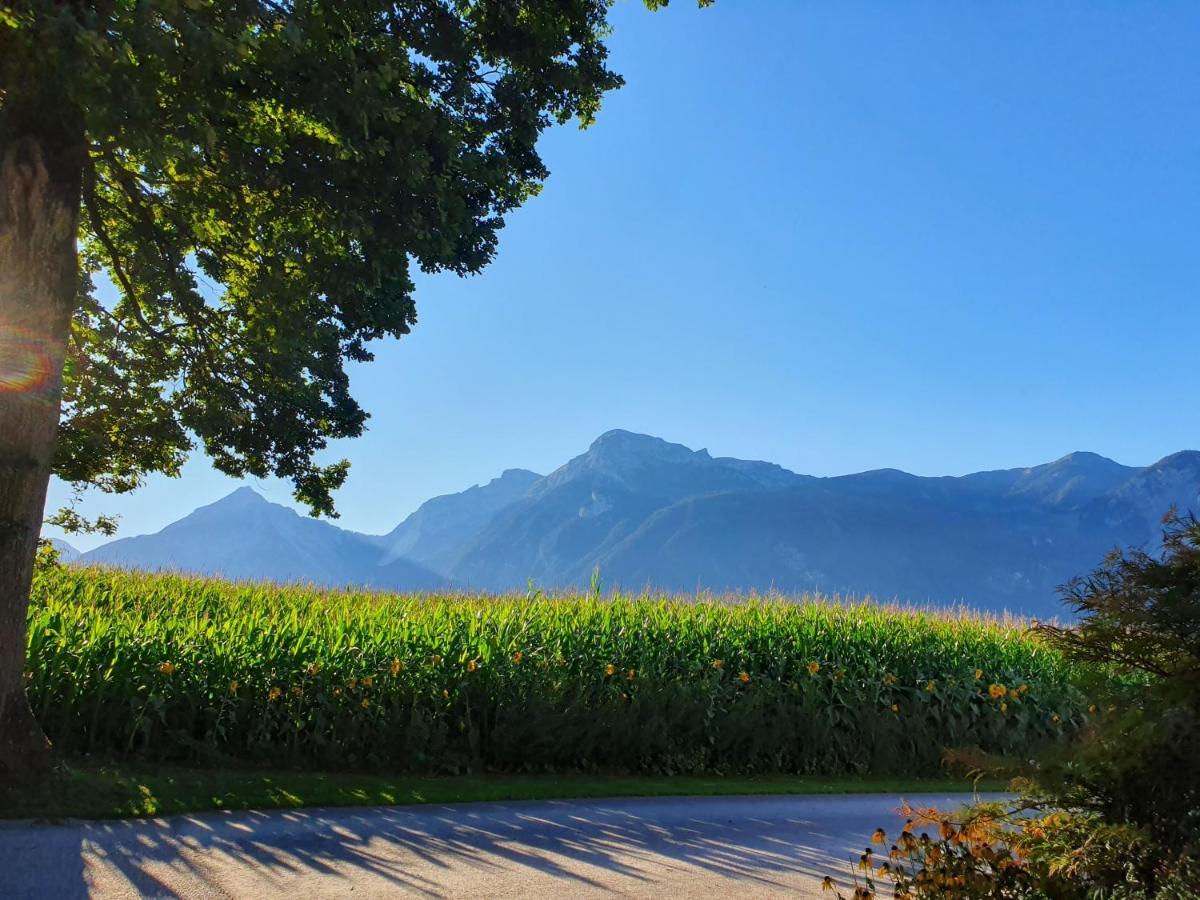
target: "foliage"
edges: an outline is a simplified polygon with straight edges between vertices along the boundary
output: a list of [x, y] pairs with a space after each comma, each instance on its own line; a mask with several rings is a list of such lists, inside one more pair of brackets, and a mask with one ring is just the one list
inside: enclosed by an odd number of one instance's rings
[[[622, 82], [607, 66], [608, 0], [312, 0], [284, 4], [269, 0], [64, 3], [54, 0], [0, 1], [0, 146], [68, 147], [74, 183], [82, 183], [81, 282], [64, 374], [63, 410], [54, 472], [68, 482], [116, 491], [133, 490], [150, 471], [176, 475], [196, 440], [224, 473], [287, 477], [314, 513], [333, 514], [330, 492], [345, 480], [348, 463], [315, 461], [330, 439], [361, 435], [367, 415], [350, 395], [346, 362], [369, 361], [371, 340], [406, 335], [416, 321], [411, 270], [475, 274], [491, 261], [506, 214], [537, 193], [548, 172], [536, 149], [537, 137], [552, 123], [592, 123], [604, 94]], [[91, 282], [102, 271], [119, 288], [116, 303], [100, 302]]]
[[[1092, 713], [1067, 759], [1047, 758], [1036, 779], [1023, 784], [1023, 799], [1013, 807], [981, 805], [961, 814], [922, 810], [919, 820], [939, 826], [940, 841], [919, 840], [900, 864], [887, 870], [900, 897], [1112, 898], [1178, 900], [1200, 896], [1200, 657], [1200, 522], [1171, 513], [1165, 520], [1162, 550], [1156, 556], [1140, 549], [1110, 554], [1096, 571], [1063, 587], [1064, 598], [1082, 617], [1078, 627], [1038, 626], [1036, 632], [1071, 662], [1106, 674], [1093, 687]], [[859, 896], [874, 896], [875, 882], [855, 884]]]
[[730, 603], [664, 598], [397, 596], [345, 593], [59, 566], [39, 571], [29, 618], [28, 694], [45, 731], [63, 752], [131, 755], [147, 759], [208, 761], [225, 758], [334, 769], [376, 767], [397, 771], [611, 771], [649, 773], [937, 773], [941, 745], [972, 742], [994, 752], [1018, 753], [1079, 728], [1085, 716], [1061, 654], [1003, 623], [859, 605], [757, 601]]
[[[1200, 860], [1188, 855], [1163, 857], [1146, 833], [1132, 824], [1108, 822], [1094, 812], [1047, 809], [1043, 803], [1028, 799], [1023, 804], [978, 803], [960, 812], [903, 807], [910, 818], [886, 854], [867, 847], [852, 876], [855, 898], [883, 897], [882, 885], [891, 884], [891, 897], [951, 900], [1050, 898], [1054, 900], [1147, 900], [1194, 900], [1200, 881]], [[887, 845], [890, 837], [881, 829], [873, 837], [873, 843]], [[915, 833], [920, 826], [932, 826], [933, 833]], [[831, 878], [826, 885], [837, 890]], [[841, 900], [850, 900], [838, 890]]]
[[1195, 843], [1200, 832], [1200, 521], [1171, 515], [1166, 519], [1162, 550], [1158, 556], [1139, 550], [1111, 554], [1096, 572], [1067, 586], [1064, 597], [1082, 617], [1081, 627], [1071, 630], [1042, 626], [1041, 633], [1075, 661], [1098, 664], [1138, 678], [1123, 689], [1120, 681], [1108, 685], [1116, 694], [1098, 693], [1097, 702], [1121, 712], [1090, 732], [1072, 766], [1050, 771], [1048, 788], [1112, 822], [1130, 822], [1149, 831], [1156, 842], [1173, 851]]
[[[883, 883], [894, 882], [893, 895], [897, 897], [929, 896], [957, 900], [985, 897], [1005, 898], [1026, 896], [1031, 875], [1011, 848], [998, 838], [1012, 822], [1010, 811], [1001, 804], [977, 804], [956, 821], [954, 817], [934, 809], [916, 811], [906, 806], [902, 809], [909, 817], [902, 831], [885, 852], [890, 837], [881, 828], [872, 835], [872, 845], [880, 845], [880, 852], [868, 845], [858, 860], [853, 876], [855, 900], [877, 896]], [[938, 826], [933, 838], [926, 832], [916, 833], [915, 827], [926, 824]], [[828, 876], [823, 886], [836, 890], [839, 900], [847, 900]]]

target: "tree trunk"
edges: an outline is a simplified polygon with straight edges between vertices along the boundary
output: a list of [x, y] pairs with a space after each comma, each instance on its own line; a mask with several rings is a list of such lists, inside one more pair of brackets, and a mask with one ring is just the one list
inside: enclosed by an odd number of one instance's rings
[[63, 363], [78, 289], [77, 231], [82, 167], [86, 159], [81, 119], [62, 105], [47, 107], [43, 96], [21, 108], [14, 100], [0, 112], [0, 794], [13, 785], [26, 786], [50, 768], [50, 747], [31, 710], [25, 692], [26, 629], [30, 587], [58, 427]]

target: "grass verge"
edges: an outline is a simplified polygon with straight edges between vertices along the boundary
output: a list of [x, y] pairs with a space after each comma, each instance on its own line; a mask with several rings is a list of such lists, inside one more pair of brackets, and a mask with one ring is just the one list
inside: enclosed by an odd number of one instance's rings
[[[816, 794], [964, 792], [972, 790], [972, 782], [959, 778], [879, 778], [775, 776], [745, 777], [684, 776], [666, 777], [621, 776], [473, 775], [446, 777], [398, 776], [351, 773], [328, 774], [244, 769], [208, 770], [157, 766], [101, 765], [67, 765], [39, 796], [23, 798], [0, 810], [0, 818], [66, 819], [117, 819], [208, 811], [336, 806], [430, 804], [469, 802], [661, 796], [703, 796], [773, 794]], [[980, 782], [979, 790], [1004, 790], [1002, 782]]]

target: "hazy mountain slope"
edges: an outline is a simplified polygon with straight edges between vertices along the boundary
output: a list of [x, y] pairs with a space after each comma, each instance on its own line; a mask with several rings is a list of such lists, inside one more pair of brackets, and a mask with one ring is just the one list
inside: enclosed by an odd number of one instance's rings
[[436, 497], [424, 503], [391, 532], [379, 539], [385, 551], [380, 563], [387, 566], [400, 559], [407, 559], [437, 571], [447, 568], [460, 554], [466, 543], [501, 510], [525, 494], [542, 476], [528, 470], [509, 469], [485, 485], [477, 485], [458, 493]]
[[262, 579], [283, 582], [310, 582], [323, 585], [367, 585], [399, 589], [432, 589], [444, 582], [438, 575], [413, 563], [397, 560], [382, 573], [378, 566], [380, 550], [369, 538], [337, 528], [327, 522], [306, 517], [280, 505], [270, 503], [247, 486], [216, 502], [198, 509], [154, 534], [118, 539], [82, 555], [81, 561], [152, 570], [175, 570], [220, 575], [231, 578]]
[[726, 491], [758, 492], [809, 480], [769, 463], [713, 458], [704, 450], [696, 451], [652, 437], [618, 430], [601, 435], [586, 451], [532, 486], [524, 497], [502, 510], [465, 548], [447, 572], [460, 587], [502, 588], [523, 585], [529, 577], [548, 585], [584, 582], [606, 548], [619, 542], [656, 510], [684, 498]]
[[1046, 465], [953, 477], [924, 478], [889, 469], [821, 480], [763, 468], [766, 464], [735, 464], [652, 438], [617, 431], [603, 436], [586, 452], [544, 479], [483, 529], [448, 572], [457, 585], [502, 589], [521, 585], [530, 578], [545, 586], [585, 584], [598, 565], [606, 583], [637, 589], [647, 584], [671, 590], [736, 589], [823, 590], [940, 602], [965, 601], [978, 606], [1044, 615], [1057, 613], [1056, 586], [1091, 569], [1112, 546], [1153, 541], [1160, 516], [1172, 504], [1200, 509], [1200, 453], [1182, 452], [1143, 469], [1123, 466], [1092, 453], [1074, 453]]
[[607, 581], [633, 587], [648, 583], [670, 589], [821, 591], [944, 603], [966, 601], [978, 606], [1046, 615], [1054, 608], [1054, 587], [1097, 559], [1106, 547], [1098, 543], [1090, 554], [1069, 515], [1049, 510], [986, 510], [941, 491], [904, 495], [892, 490], [840, 490], [841, 485], [821, 484], [754, 496], [733, 493], [690, 499], [659, 511], [598, 561]]
[[59, 557], [59, 561], [64, 563], [76, 561], [80, 558], [81, 552], [75, 547], [66, 541], [58, 538], [49, 538], [51, 545], [58, 551]]
[[1182, 513], [1190, 512], [1200, 516], [1200, 452], [1188, 450], [1170, 455], [1150, 466], [1137, 470], [1122, 484], [1091, 501], [1080, 510], [1089, 528], [1119, 535], [1127, 542], [1152, 545], [1158, 540], [1160, 519], [1169, 507], [1174, 506]]
[[997, 500], [1031, 501], [1038, 504], [1063, 508], [1075, 508], [1119, 487], [1139, 472], [1138, 468], [1125, 466], [1097, 454], [1086, 452], [1073, 452], [1053, 462], [1028, 468], [976, 473], [948, 481], [961, 481], [966, 486], [983, 489], [996, 495]]
[[149, 568], [173, 568], [238, 577], [411, 589], [454, 587], [499, 590], [522, 588], [530, 578], [543, 587], [584, 586], [598, 565], [606, 584], [635, 589], [648, 585], [669, 590], [817, 590], [942, 603], [964, 601], [976, 607], [1041, 615], [1058, 614], [1056, 586], [1092, 569], [1111, 547], [1155, 543], [1162, 514], [1172, 505], [1200, 513], [1200, 452], [1184, 450], [1143, 468], [1128, 467], [1091, 453], [1073, 453], [1043, 465], [952, 477], [917, 477], [891, 468], [826, 479], [799, 475], [770, 463], [721, 458], [648, 436], [615, 430], [602, 435], [587, 450], [547, 476], [511, 469], [489, 483], [426, 502], [387, 536], [373, 537], [348, 532], [267, 502], [247, 487], [151, 535], [115, 541], [82, 556], [83, 560]]

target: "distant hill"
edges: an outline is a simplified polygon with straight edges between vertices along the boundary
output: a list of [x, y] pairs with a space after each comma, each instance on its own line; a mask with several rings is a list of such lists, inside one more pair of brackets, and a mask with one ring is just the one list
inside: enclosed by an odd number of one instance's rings
[[651, 437], [612, 431], [598, 439], [589, 450], [533, 486], [524, 497], [497, 515], [444, 571], [458, 584], [500, 590], [531, 578], [544, 585], [583, 585], [598, 566], [606, 583], [636, 590], [646, 585], [673, 590], [758, 590], [842, 592], [933, 603], [965, 602], [979, 607], [1045, 616], [1059, 613], [1056, 586], [1093, 568], [1111, 547], [1155, 543], [1162, 514], [1171, 506], [1200, 510], [1200, 454], [1188, 450], [1145, 468], [1124, 466], [1092, 453], [1073, 453], [1048, 464], [954, 477], [919, 477], [891, 469], [833, 478], [804, 477], [769, 464], [720, 459]]
[[457, 583], [473, 587], [501, 589], [533, 579], [544, 585], [585, 584], [598, 564], [605, 576], [624, 580], [625, 571], [611, 572], [606, 567], [611, 549], [657, 511], [687, 498], [722, 493], [749, 495], [782, 489], [811, 480], [769, 463], [712, 457], [704, 450], [697, 451], [653, 437], [612, 430], [598, 438], [587, 451], [538, 482], [521, 499], [504, 509], [465, 547], [447, 571]]
[[81, 555], [80, 551], [68, 542], [57, 538], [51, 538], [50, 543], [58, 553], [60, 562], [73, 562], [79, 559]]
[[153, 535], [117, 540], [82, 556], [84, 560], [151, 568], [176, 568], [235, 576], [415, 589], [442, 585], [493, 590], [523, 588], [529, 579], [546, 588], [585, 585], [598, 566], [606, 584], [632, 589], [826, 591], [939, 603], [965, 602], [977, 607], [1042, 615], [1057, 614], [1056, 586], [1089, 570], [1114, 546], [1154, 545], [1161, 517], [1171, 505], [1200, 512], [1200, 451], [1182, 451], [1145, 467], [1127, 467], [1092, 453], [1077, 452], [1043, 465], [946, 477], [919, 477], [891, 469], [823, 479], [797, 474], [772, 463], [719, 458], [650, 436], [613, 430], [599, 437], [587, 451], [546, 476], [510, 469], [487, 484], [428, 501], [385, 536], [360, 535], [300, 516], [244, 488]]
[[400, 559], [410, 559], [435, 570], [447, 571], [461, 553], [464, 545], [502, 509], [522, 497], [542, 476], [529, 470], [509, 469], [485, 485], [477, 485], [459, 493], [436, 497], [423, 504], [380, 541], [385, 551], [379, 564], [387, 566]]
[[173, 570], [219, 575], [230, 578], [312, 583], [331, 586], [361, 585], [403, 590], [431, 589], [446, 584], [443, 577], [415, 563], [399, 559], [384, 570], [379, 567], [379, 548], [372, 539], [302, 515], [288, 508], [267, 501], [250, 487], [242, 487], [215, 503], [200, 508], [154, 534], [118, 539], [81, 555], [81, 561], [149, 570]]

